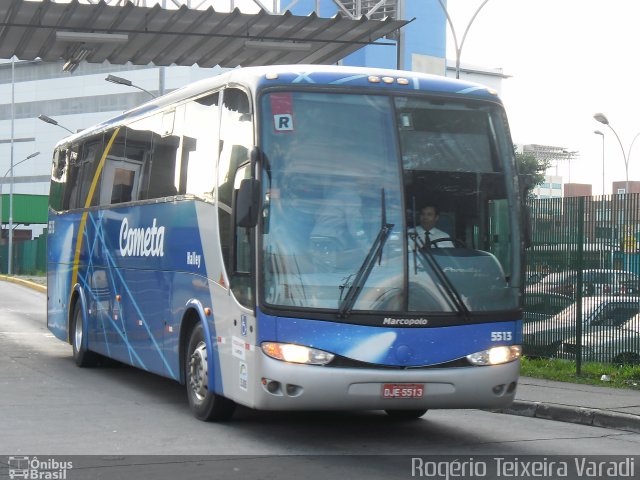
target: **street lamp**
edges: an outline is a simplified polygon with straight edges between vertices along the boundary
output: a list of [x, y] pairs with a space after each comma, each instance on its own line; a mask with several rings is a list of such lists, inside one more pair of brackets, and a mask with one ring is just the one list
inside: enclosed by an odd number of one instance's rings
[[[36, 152], [31, 154], [22, 160], [14, 164], [7, 170], [3, 176], [3, 181], [11, 171], [10, 184], [9, 220], [9, 224], [8, 237], [9, 241], [8, 250], [8, 257], [7, 272], [10, 276], [12, 272], [12, 258], [13, 236], [13, 219], [12, 215], [13, 211], [13, 168], [18, 165], [40, 154], [40, 152]], [[0, 230], [3, 223], [2, 196], [2, 188], [3, 182], [0, 182]]]
[[74, 132], [68, 128], [60, 124], [55, 120], [43, 114], [42, 114], [38, 116], [38, 119], [46, 123], [54, 125], [64, 129], [73, 134]]
[[116, 84], [132, 87], [141, 90], [149, 95], [153, 98], [158, 98], [154, 94], [147, 90], [137, 85], [133, 84], [130, 80], [120, 77], [109, 74], [105, 79], [107, 81]]
[[452, 21], [444, 4], [442, 0], [438, 0], [442, 9], [444, 12], [452, 32], [453, 37], [455, 46], [456, 54], [456, 79], [460, 79], [460, 59], [462, 50], [466, 37], [471, 26], [480, 11], [489, 0], [484, 0], [483, 2], [476, 10], [468, 24], [463, 34], [462, 41], [458, 44], [457, 36]]
[[604, 138], [604, 133], [599, 130], [594, 130], [594, 134], [600, 135], [602, 139], [602, 194], [604, 197], [605, 193], [605, 159]]
[[593, 115], [594, 119], [603, 124], [608, 126], [612, 131], [616, 137], [622, 151], [623, 157], [625, 164], [625, 194], [629, 193], [628, 166], [629, 158], [633, 145], [640, 134], [640, 132], [634, 137], [626, 154], [620, 138], [617, 133], [610, 124], [606, 116], [602, 113], [597, 113]]

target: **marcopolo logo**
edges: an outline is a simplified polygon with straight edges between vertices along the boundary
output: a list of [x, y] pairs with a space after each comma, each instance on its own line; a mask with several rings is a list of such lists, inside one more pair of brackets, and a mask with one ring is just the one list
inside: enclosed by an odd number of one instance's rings
[[411, 326], [415, 325], [419, 326], [424, 326], [428, 324], [429, 320], [425, 318], [396, 318], [386, 317], [383, 321], [383, 325], [388, 325]]
[[165, 226], [158, 227], [156, 218], [154, 218], [151, 226], [146, 228], [142, 227], [133, 228], [129, 226], [129, 221], [126, 216], [122, 221], [120, 229], [119, 246], [121, 256], [156, 257], [164, 257], [164, 248]]

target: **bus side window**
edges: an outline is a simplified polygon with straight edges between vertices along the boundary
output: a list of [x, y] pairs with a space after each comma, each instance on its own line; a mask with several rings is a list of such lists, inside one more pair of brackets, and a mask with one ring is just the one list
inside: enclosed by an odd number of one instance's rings
[[253, 283], [250, 259], [245, 257], [250, 249], [249, 237], [244, 233], [237, 232], [233, 221], [233, 204], [236, 178], [238, 182], [247, 174], [242, 168], [249, 160], [249, 153], [253, 145], [253, 126], [248, 97], [242, 90], [235, 88], [227, 88], [223, 94], [223, 103], [221, 115], [220, 138], [220, 154], [219, 158], [217, 186], [219, 230], [223, 258], [231, 289], [239, 302], [248, 307], [252, 307], [253, 297]]
[[79, 184], [81, 181], [79, 158], [79, 145], [71, 145], [67, 151], [68, 159], [68, 179], [64, 194], [63, 207], [64, 210], [71, 209], [80, 208], [84, 205], [78, 198]]
[[[234, 270], [238, 273], [251, 273], [251, 262], [250, 233], [250, 229], [236, 226], [235, 229], [235, 248], [234, 257], [235, 261]], [[239, 189], [242, 180], [251, 178], [250, 163], [246, 163], [237, 170], [234, 183], [234, 206], [235, 204], [235, 198]]]
[[78, 207], [82, 208], [88, 206], [94, 206], [99, 204], [99, 183], [91, 193], [91, 187], [95, 179], [100, 158], [103, 152], [103, 137], [101, 134], [93, 138], [89, 139], [82, 144], [80, 155], [80, 174]]
[[168, 116], [162, 112], [135, 122], [129, 126], [131, 133], [128, 137], [126, 157], [139, 164], [136, 175], [139, 179], [135, 179], [137, 186], [137, 199], [152, 199], [177, 195], [177, 190], [175, 186], [175, 171], [177, 151], [179, 147], [180, 139], [175, 135], [164, 135], [168, 126], [168, 119], [171, 118], [171, 129], [175, 120], [175, 112]]
[[66, 210], [63, 205], [65, 189], [67, 182], [68, 163], [67, 158], [68, 151], [64, 146], [54, 151], [50, 189], [50, 206], [52, 210], [57, 211]]
[[212, 199], [215, 180], [216, 159], [218, 155], [219, 113], [219, 93], [215, 92], [186, 104], [184, 118], [185, 126], [184, 130], [185, 134], [182, 138], [182, 147], [180, 183], [185, 192]]
[[150, 136], [149, 132], [137, 130], [128, 127], [121, 130], [106, 160], [103, 168], [100, 195], [100, 203], [104, 205], [135, 201], [139, 199], [139, 190], [142, 165], [146, 157], [146, 152], [151, 148]]

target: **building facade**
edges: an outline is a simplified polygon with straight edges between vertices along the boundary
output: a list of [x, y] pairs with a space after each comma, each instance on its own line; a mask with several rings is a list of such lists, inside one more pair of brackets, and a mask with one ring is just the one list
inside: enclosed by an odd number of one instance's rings
[[568, 183], [564, 183], [564, 197], [571, 197], [592, 196], [592, 184]]

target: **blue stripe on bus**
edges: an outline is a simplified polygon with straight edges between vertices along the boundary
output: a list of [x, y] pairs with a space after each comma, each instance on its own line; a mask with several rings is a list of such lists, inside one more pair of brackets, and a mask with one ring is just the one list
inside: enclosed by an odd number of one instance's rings
[[[352, 359], [368, 363], [392, 366], [421, 366], [434, 365], [458, 359], [494, 346], [517, 344], [521, 342], [521, 321], [491, 323], [425, 328], [393, 328], [356, 325], [335, 322], [270, 316], [259, 312], [257, 321], [259, 336], [258, 342], [269, 341], [298, 344], [313, 347]], [[491, 341], [494, 332], [509, 332], [512, 340], [508, 341]]]

